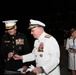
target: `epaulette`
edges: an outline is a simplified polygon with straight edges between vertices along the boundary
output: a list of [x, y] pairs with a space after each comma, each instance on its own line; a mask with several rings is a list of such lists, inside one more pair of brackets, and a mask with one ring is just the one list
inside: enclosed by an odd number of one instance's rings
[[45, 38], [50, 38], [51, 36], [52, 35], [49, 34], [45, 35]]

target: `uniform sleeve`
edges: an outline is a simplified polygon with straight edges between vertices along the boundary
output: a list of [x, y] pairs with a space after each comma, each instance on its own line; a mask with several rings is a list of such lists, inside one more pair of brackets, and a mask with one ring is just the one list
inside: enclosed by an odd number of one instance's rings
[[22, 59], [23, 63], [26, 62], [34, 61], [35, 59], [34, 54], [32, 53], [31, 53], [21, 56], [23, 57], [23, 61]]
[[35, 59], [35, 57], [34, 50], [35, 52], [34, 47], [32, 51], [32, 52], [28, 54], [21, 56], [23, 57], [23, 61], [22, 59], [23, 63], [26, 62], [34, 61]]
[[60, 61], [60, 51], [59, 46], [56, 40], [52, 37], [49, 39], [47, 39], [47, 46], [49, 57], [50, 57], [49, 62], [46, 63], [46, 65], [42, 65], [42, 66], [46, 73], [48, 73], [53, 70], [53, 69], [59, 65]]
[[69, 48], [69, 39], [67, 39], [66, 46], [66, 50], [70, 49]]
[[1, 54], [4, 59], [7, 59], [8, 55], [7, 57], [8, 53], [4, 40], [4, 35], [1, 40], [1, 46], [0, 50]]

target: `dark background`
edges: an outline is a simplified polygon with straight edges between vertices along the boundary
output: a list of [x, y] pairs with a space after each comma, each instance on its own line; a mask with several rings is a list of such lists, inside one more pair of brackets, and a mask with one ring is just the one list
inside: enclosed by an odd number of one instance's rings
[[0, 37], [2, 37], [2, 34], [3, 36], [5, 30], [4, 28], [4, 24], [1, 22], [4, 20], [17, 19], [18, 21], [17, 23], [18, 27], [18, 31], [25, 33], [30, 40], [30, 37], [28, 36], [31, 36], [28, 30], [27, 29], [29, 24], [29, 20], [32, 19], [36, 19], [41, 21], [45, 23], [46, 25], [46, 26], [45, 30], [49, 33], [53, 35], [54, 35], [54, 38], [55, 36], [57, 40], [59, 39], [63, 39], [64, 37], [64, 31], [69, 30], [71, 28], [76, 26], [75, 23], [76, 25], [76, 1], [74, 0], [60, 0], [44, 1], [22, 1], [24, 0], [20, 1], [20, 0], [18, 1], [14, 0], [16, 1], [12, 0], [14, 1], [8, 0], [10, 1], [2, 1], [4, 0], [0, 1], [0, 33], [1, 31], [0, 35], [1, 35]]
[[29, 20], [32, 19], [36, 19], [41, 21], [46, 24], [46, 26], [45, 31], [54, 36], [57, 40], [59, 44], [59, 45], [63, 45], [64, 35], [65, 33], [64, 32], [69, 30], [73, 27], [76, 27], [76, 1], [74, 0], [59, 0], [39, 1], [40, 0], [36, 1], [33, 1], [29, 0], [31, 1], [27, 0], [29, 1], [21, 0], [12, 0], [6, 1], [8, 0], [2, 0], [2, 1], [0, 0], [0, 41], [5, 32], [5, 28], [3, 23], [2, 22], [2, 21], [7, 20], [17, 19], [18, 21], [17, 23], [18, 31], [21, 32], [25, 33], [30, 43], [30, 47], [32, 50], [33, 46], [33, 42], [34, 38], [33, 38], [31, 34], [30, 36], [30, 32], [31, 31], [27, 30], [29, 24]]

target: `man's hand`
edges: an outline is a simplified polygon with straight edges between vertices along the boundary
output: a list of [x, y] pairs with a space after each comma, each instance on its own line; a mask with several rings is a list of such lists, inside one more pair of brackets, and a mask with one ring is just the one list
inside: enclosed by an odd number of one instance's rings
[[34, 73], [39, 74], [43, 72], [42, 68], [38, 67], [37, 67], [32, 70]]
[[8, 54], [8, 58], [12, 58], [14, 53], [13, 52], [9, 52]]
[[12, 57], [16, 60], [22, 60], [23, 59], [22, 56], [16, 54]]
[[22, 67], [25, 72], [28, 68], [27, 66], [26, 66], [24, 66]]

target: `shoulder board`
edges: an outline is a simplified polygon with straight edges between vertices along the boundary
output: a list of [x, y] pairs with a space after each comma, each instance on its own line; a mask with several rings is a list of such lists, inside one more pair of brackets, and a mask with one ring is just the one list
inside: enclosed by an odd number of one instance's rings
[[51, 36], [52, 35], [49, 34], [45, 35], [45, 38], [50, 38]]

